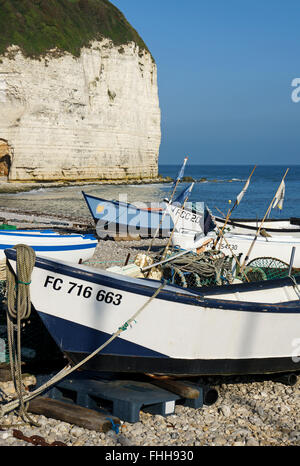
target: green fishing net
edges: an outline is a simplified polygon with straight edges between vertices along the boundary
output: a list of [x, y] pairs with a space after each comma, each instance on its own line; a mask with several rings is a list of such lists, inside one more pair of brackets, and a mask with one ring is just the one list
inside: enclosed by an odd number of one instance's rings
[[[282, 278], [287, 277], [289, 273], [289, 264], [286, 263], [278, 259], [271, 257], [260, 257], [252, 260], [248, 263], [244, 270], [244, 274], [241, 274], [240, 278], [244, 281], [250, 281], [250, 282], [262, 280], [268, 280]], [[295, 276], [300, 274], [300, 269], [292, 268], [291, 274]]]

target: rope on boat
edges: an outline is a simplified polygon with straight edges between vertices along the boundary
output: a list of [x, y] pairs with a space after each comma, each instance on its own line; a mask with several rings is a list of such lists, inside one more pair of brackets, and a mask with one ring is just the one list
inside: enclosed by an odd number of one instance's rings
[[0, 259], [0, 281], [2, 281], [6, 280], [6, 259], [2, 259], [1, 261]]
[[[38, 396], [50, 387], [69, 375], [87, 362], [100, 352], [124, 331], [134, 322], [135, 322], [138, 315], [142, 313], [145, 309], [157, 296], [167, 283], [163, 282], [155, 291], [153, 295], [121, 326], [118, 329], [108, 340], [84, 359], [74, 366], [69, 364], [60, 371], [44, 384], [20, 399], [13, 400], [0, 407], [0, 417], [17, 408], [18, 406], [28, 402]], [[22, 280], [19, 280], [18, 274], [20, 267], [18, 267], [18, 263], [19, 255], [17, 255], [17, 276], [13, 272], [10, 265], [7, 267], [10, 271], [8, 275], [9, 289], [14, 290], [14, 284], [21, 282], [22, 290], [26, 287], [26, 302], [30, 304], [29, 285], [31, 276], [22, 276]], [[32, 267], [32, 258], [28, 257], [29, 264], [26, 264], [26, 269]], [[23, 282], [29, 283], [26, 286]]]
[[7, 308], [6, 312], [7, 324], [7, 331], [9, 351], [11, 375], [15, 390], [18, 397], [20, 407], [19, 414], [22, 419], [36, 425], [27, 412], [27, 408], [24, 402], [25, 388], [22, 381], [21, 360], [21, 324], [22, 320], [28, 319], [31, 313], [31, 308], [30, 291], [29, 286], [31, 282], [31, 275], [35, 262], [35, 252], [30, 246], [19, 244], [15, 246], [17, 257], [16, 263], [17, 271], [16, 275], [9, 264], [7, 267]]
[[290, 279], [292, 280], [294, 288], [295, 288], [298, 296], [299, 301], [300, 299], [300, 290], [297, 282], [294, 276], [292, 275], [290, 275]]

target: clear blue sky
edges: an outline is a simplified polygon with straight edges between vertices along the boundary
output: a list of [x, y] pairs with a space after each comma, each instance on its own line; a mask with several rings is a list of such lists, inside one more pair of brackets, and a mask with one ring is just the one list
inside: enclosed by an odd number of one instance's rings
[[185, 155], [189, 155], [189, 164], [300, 164], [300, 103], [292, 102], [292, 80], [300, 76], [300, 0], [111, 0], [123, 13], [134, 28], [138, 31], [150, 50], [157, 64], [160, 106], [162, 114], [162, 137], [159, 160], [160, 164], [181, 163]]

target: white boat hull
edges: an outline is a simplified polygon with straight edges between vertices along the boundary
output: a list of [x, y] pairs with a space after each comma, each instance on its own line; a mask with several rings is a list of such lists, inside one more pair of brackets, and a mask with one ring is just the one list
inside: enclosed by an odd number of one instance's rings
[[[135, 312], [148, 302], [147, 306], [132, 325], [127, 328], [95, 358], [88, 365], [89, 369], [134, 372], [147, 372], [202, 375], [211, 374], [262, 373], [295, 371], [300, 369], [295, 342], [299, 341], [300, 304], [298, 291], [290, 279], [274, 280], [253, 284], [230, 285], [208, 289], [203, 293], [196, 293], [176, 287], [166, 286], [154, 300], [147, 302], [161, 283], [152, 280], [133, 278], [90, 268], [37, 257], [36, 265], [33, 270], [30, 290], [32, 303], [60, 348], [72, 361], [76, 362], [99, 347], [132, 317]], [[5, 252], [15, 268], [15, 252], [10, 250]]]
[[[289, 264], [293, 247], [296, 247], [295, 252], [293, 266], [297, 268], [300, 267], [300, 238], [290, 236], [270, 237], [265, 237], [259, 236], [255, 241], [250, 253], [248, 254], [250, 248], [253, 242], [254, 235], [241, 235], [225, 233], [223, 238], [218, 243], [217, 248], [228, 255], [232, 255], [232, 253], [236, 256], [242, 255], [240, 259], [242, 263], [244, 259], [248, 255], [247, 263], [256, 258], [261, 257], [272, 257]], [[172, 239], [172, 245], [182, 249], [207, 250], [212, 247], [217, 236], [214, 232], [197, 238], [194, 234], [179, 234], [174, 232]]]
[[93, 235], [80, 235], [76, 234], [60, 235], [54, 232], [50, 231], [43, 232], [42, 230], [30, 232], [31, 231], [14, 230], [12, 231], [0, 231], [0, 260], [4, 260], [5, 258], [4, 250], [12, 247], [18, 244], [25, 244], [33, 248], [36, 254], [46, 256], [55, 259], [61, 259], [77, 263], [80, 259], [83, 261], [89, 259], [93, 254], [98, 243], [98, 241]]

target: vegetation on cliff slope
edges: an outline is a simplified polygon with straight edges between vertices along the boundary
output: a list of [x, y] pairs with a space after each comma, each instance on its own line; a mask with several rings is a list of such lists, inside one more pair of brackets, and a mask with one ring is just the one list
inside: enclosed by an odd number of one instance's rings
[[18, 45], [26, 56], [37, 57], [43, 55], [49, 50], [54, 48], [71, 53], [79, 57], [81, 47], [88, 45], [91, 40], [100, 39], [104, 37], [112, 40], [115, 45], [122, 45], [133, 41], [142, 49], [148, 49], [138, 34], [118, 9], [107, 0], [0, 0], [0, 55], [4, 54], [9, 45]]

